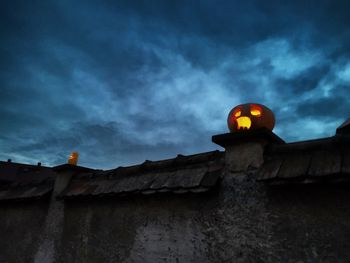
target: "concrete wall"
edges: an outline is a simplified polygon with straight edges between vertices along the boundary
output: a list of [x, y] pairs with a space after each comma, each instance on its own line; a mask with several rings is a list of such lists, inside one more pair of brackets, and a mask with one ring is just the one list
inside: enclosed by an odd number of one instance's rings
[[[234, 166], [231, 161], [236, 158], [240, 148], [227, 149], [227, 167], [220, 185], [210, 193], [186, 195], [164, 194], [118, 198], [74, 200], [64, 202], [51, 199], [50, 204], [36, 201], [22, 203], [0, 204], [0, 262], [235, 262], [350, 262], [350, 193], [347, 186], [337, 184], [331, 185], [303, 185], [268, 187], [255, 181], [255, 172], [261, 161], [258, 157], [251, 163], [247, 157], [245, 165]], [[251, 148], [255, 152], [259, 152], [256, 145]]]
[[38, 248], [40, 236], [43, 231], [45, 219], [47, 214], [49, 202], [36, 200], [34, 201], [11, 203], [0, 203], [0, 262], [2, 263], [33, 262], [35, 254]]

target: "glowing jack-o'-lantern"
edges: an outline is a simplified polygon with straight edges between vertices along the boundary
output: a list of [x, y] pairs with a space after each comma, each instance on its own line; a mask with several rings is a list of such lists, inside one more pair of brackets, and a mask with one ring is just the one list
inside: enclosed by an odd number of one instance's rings
[[228, 121], [228, 127], [231, 132], [243, 131], [244, 130], [255, 130], [261, 128], [266, 128], [272, 131], [275, 124], [275, 120], [273, 112], [265, 106], [260, 104], [250, 103], [242, 104], [235, 107], [231, 110], [228, 116], [227, 123]]
[[77, 153], [79, 152], [72, 152], [70, 156], [69, 155], [68, 164], [74, 165], [77, 165], [78, 161], [79, 154]]

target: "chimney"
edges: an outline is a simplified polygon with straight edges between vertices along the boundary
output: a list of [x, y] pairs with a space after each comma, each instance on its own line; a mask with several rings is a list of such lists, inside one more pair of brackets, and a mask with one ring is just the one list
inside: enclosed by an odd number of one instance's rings
[[282, 139], [272, 132], [275, 122], [275, 120], [273, 112], [265, 106], [257, 103], [248, 103], [235, 106], [230, 112], [228, 116], [227, 122], [230, 133], [227, 133], [213, 136], [211, 141], [225, 148], [225, 162], [230, 172], [242, 172], [246, 171], [250, 168], [256, 168], [260, 167], [264, 160], [263, 159], [264, 149], [267, 144], [282, 144], [286, 143]]

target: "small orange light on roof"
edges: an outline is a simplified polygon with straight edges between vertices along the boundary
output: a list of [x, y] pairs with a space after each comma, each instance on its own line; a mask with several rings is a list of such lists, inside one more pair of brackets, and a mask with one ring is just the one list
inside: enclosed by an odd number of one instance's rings
[[78, 156], [79, 156], [78, 152], [72, 152], [70, 156], [69, 155], [68, 164], [74, 165], [77, 165], [78, 161]]

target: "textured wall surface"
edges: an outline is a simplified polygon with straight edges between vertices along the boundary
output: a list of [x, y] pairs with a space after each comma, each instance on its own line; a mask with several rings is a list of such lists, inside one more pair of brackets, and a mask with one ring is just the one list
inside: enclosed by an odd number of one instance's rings
[[[330, 185], [279, 186], [271, 189], [255, 182], [253, 174], [227, 174], [222, 182], [221, 187], [210, 193], [202, 195], [170, 195], [138, 196], [123, 199], [73, 200], [66, 203], [62, 211], [63, 225], [44, 225], [51, 224], [48, 219], [49, 210], [46, 204], [35, 201], [25, 203], [1, 204], [0, 224], [0, 262], [39, 262], [40, 254], [49, 255], [43, 261], [60, 262], [248, 262], [349, 262], [350, 238], [350, 194], [346, 186]], [[45, 245], [47, 235], [53, 239], [54, 247]], [[52, 229], [57, 236], [53, 237], [44, 230], [56, 227], [62, 230]]]
[[30, 262], [34, 262], [34, 257], [38, 247], [40, 236], [43, 231], [49, 203], [36, 200], [37, 201], [32, 201], [16, 203], [0, 203], [0, 262], [4, 263]]
[[[281, 185], [272, 187], [256, 181], [256, 168], [248, 159], [249, 153], [245, 152], [246, 165], [235, 166], [227, 165], [219, 185], [210, 192], [198, 194], [175, 194], [133, 195], [121, 198], [110, 197], [100, 198], [87, 198], [58, 201], [54, 198], [46, 202], [36, 201], [0, 203], [0, 262], [157, 262], [321, 262], [350, 262], [350, 193], [346, 184], [329, 184]], [[237, 159], [237, 148], [227, 155], [226, 162]], [[250, 147], [252, 155], [257, 152], [255, 147]]]

